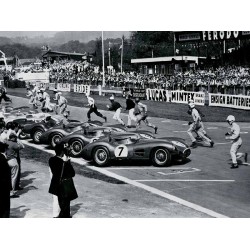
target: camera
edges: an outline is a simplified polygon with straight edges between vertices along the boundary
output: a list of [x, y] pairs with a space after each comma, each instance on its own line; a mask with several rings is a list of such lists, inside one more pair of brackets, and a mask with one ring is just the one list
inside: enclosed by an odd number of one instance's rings
[[67, 143], [66, 143], [64, 144], [63, 145], [64, 149], [64, 153], [66, 156], [70, 156], [72, 151], [72, 146]]

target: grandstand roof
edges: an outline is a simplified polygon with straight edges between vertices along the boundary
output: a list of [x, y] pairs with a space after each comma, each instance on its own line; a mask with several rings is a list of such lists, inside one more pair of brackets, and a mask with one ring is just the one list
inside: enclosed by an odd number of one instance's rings
[[147, 58], [131, 59], [131, 63], [148, 63], [165, 62], [170, 62], [174, 60], [179, 61], [184, 61], [182, 60], [191, 61], [195, 61], [193, 62], [198, 63], [198, 59], [206, 59], [205, 57], [189, 56], [172, 56], [168, 57], [163, 57]]
[[45, 58], [49, 57], [54, 58], [52, 57], [56, 58], [61, 57], [63, 58], [67, 57], [69, 59], [79, 60], [83, 60], [83, 58], [81, 57], [88, 55], [85, 53], [78, 53], [66, 52], [62, 52], [49, 50], [41, 57]]

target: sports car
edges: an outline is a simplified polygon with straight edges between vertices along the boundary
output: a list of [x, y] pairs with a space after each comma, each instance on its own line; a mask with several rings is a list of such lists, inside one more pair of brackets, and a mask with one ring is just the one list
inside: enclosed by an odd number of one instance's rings
[[70, 153], [72, 157], [77, 157], [81, 156], [84, 147], [88, 144], [107, 136], [119, 135], [124, 134], [140, 135], [141, 137], [146, 139], [150, 138], [154, 138], [154, 137], [151, 132], [142, 130], [139, 130], [131, 132], [127, 132], [125, 129], [115, 125], [108, 125], [110, 126], [91, 127], [80, 130], [70, 134], [70, 135], [64, 137], [60, 142], [60, 143], [65, 144], [65, 143], [69, 144], [69, 145], [71, 149]]
[[148, 139], [142, 138], [139, 134], [127, 133], [122, 134], [118, 134], [114, 136], [107, 136], [89, 144], [84, 147], [82, 151], [82, 157], [86, 160], [93, 160], [97, 166], [102, 167], [108, 165], [111, 160], [147, 160], [152, 162], [154, 166], [162, 167], [170, 165], [173, 159], [177, 159], [184, 160], [191, 154], [191, 150], [185, 143], [182, 139], [173, 137], [169, 140], [166, 138], [152, 139]]
[[64, 137], [73, 133], [80, 131], [80, 132], [89, 127], [97, 127], [102, 125], [103, 124], [99, 121], [93, 121], [89, 122], [82, 122], [84, 123], [76, 122], [72, 122], [68, 124], [65, 126], [59, 126], [53, 127], [42, 133], [42, 134], [40, 137], [39, 142], [43, 144], [47, 144], [51, 146], [51, 147], [55, 147], [58, 142]]

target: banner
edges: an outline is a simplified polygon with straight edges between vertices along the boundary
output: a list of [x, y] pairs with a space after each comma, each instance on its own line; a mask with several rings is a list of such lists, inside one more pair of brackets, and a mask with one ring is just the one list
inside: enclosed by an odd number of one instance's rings
[[250, 110], [250, 96], [236, 95], [215, 94], [213, 94], [209, 93], [209, 106], [216, 106], [241, 109], [247, 110]]
[[171, 102], [176, 103], [184, 103], [188, 104], [189, 101], [193, 101], [196, 105], [205, 105], [205, 93], [203, 92], [198, 92], [180, 91], [170, 91], [169, 97]]
[[57, 86], [57, 90], [60, 91], [65, 91], [70, 92], [70, 87], [72, 86], [68, 83], [58, 83]]
[[90, 87], [89, 85], [75, 84], [74, 85], [74, 92], [82, 93], [86, 94], [90, 94]]
[[[47, 88], [49, 84], [48, 83], [40, 82], [35, 82], [35, 83], [37, 87], [47, 89]], [[32, 82], [31, 81], [31, 83], [32, 83]]]
[[49, 90], [54, 90], [55, 88], [55, 83], [49, 83]]
[[148, 88], [147, 90], [146, 88], [146, 94], [147, 100], [160, 101], [164, 102], [168, 102], [169, 100], [169, 92], [168, 90], [160, 89], [152, 89]]
[[15, 75], [15, 79], [29, 82], [38, 82], [49, 83], [49, 71], [44, 71], [46, 72], [37, 72], [33, 73], [29, 72], [27, 73], [23, 72], [17, 73]]
[[129, 94], [133, 95], [132, 96], [132, 98], [135, 98], [146, 99], [146, 89], [129, 88], [128, 88], [123, 88], [123, 96], [125, 96]]

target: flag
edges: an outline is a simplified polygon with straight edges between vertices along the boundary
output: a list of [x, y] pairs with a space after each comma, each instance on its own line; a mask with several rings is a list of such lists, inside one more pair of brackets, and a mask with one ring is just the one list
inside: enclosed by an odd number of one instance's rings
[[123, 45], [121, 44], [119, 48], [119, 50], [123, 49]]

